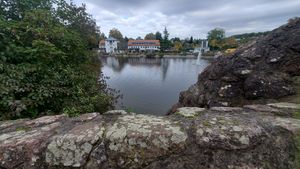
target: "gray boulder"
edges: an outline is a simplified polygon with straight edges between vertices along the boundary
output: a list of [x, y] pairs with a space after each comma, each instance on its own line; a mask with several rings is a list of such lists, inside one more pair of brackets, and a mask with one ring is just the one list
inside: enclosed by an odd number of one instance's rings
[[181, 92], [178, 103], [173, 108], [170, 113], [173, 113], [179, 107], [187, 107], [185, 106], [196, 107], [229, 106], [239, 106], [247, 104], [253, 104], [253, 100], [259, 100], [263, 103], [267, 103], [269, 100], [276, 99], [295, 94], [295, 91], [291, 77], [300, 76], [300, 18], [296, 18], [291, 20], [286, 24], [272, 31], [267, 35], [259, 38], [237, 49], [237, 51], [230, 56], [223, 56], [219, 57], [200, 74], [198, 78], [198, 82], [190, 87], [187, 91]]

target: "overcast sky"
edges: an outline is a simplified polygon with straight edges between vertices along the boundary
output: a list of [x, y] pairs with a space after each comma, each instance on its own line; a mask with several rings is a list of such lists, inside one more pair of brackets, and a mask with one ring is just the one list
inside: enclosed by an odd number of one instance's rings
[[204, 0], [118, 0], [73, 0], [77, 4], [85, 3], [88, 11], [95, 18], [100, 29], [107, 35], [110, 29], [115, 28], [119, 29], [124, 36], [135, 38], [139, 36], [143, 37], [150, 32], [163, 31], [165, 25], [168, 29], [171, 37], [178, 37], [183, 38], [192, 36], [196, 38], [205, 38], [208, 31], [216, 27], [220, 27], [225, 29], [227, 35], [271, 30], [281, 25], [286, 23], [290, 17], [300, 16], [300, 0]]

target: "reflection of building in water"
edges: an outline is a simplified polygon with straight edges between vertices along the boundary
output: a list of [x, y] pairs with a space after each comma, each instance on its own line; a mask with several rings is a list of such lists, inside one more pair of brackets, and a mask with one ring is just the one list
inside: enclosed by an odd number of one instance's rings
[[102, 57], [101, 59], [102, 63], [109, 67], [111, 67], [114, 71], [119, 72], [121, 72], [125, 65], [125, 62], [127, 61], [122, 61], [114, 57]]
[[167, 59], [158, 59], [140, 58], [125, 58], [107, 57], [101, 57], [101, 59], [102, 63], [109, 67], [111, 67], [114, 71], [119, 72], [121, 72], [123, 68], [127, 65], [135, 66], [136, 67], [140, 66], [143, 67], [145, 66], [150, 67], [154, 67], [161, 68], [162, 70], [163, 81], [166, 77], [167, 72], [169, 65], [169, 60]]
[[157, 59], [141, 58], [128, 58], [128, 62], [130, 65], [137, 66], [141, 65], [146, 66], [160, 66], [161, 64], [161, 59]]

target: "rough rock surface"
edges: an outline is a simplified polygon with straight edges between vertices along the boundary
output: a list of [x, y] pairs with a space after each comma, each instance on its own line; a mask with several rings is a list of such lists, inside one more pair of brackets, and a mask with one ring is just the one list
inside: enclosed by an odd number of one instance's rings
[[262, 104], [264, 100], [275, 99], [294, 94], [295, 92], [291, 78], [291, 77], [300, 75], [300, 18], [289, 21], [289, 23], [278, 28], [272, 31], [267, 35], [251, 42], [237, 49], [237, 51], [230, 56], [223, 56], [218, 58], [199, 75], [197, 83], [193, 85], [186, 91], [180, 93], [179, 101], [173, 108], [173, 112], [179, 107], [190, 107], [194, 106], [199, 107], [226, 106], [239, 106], [251, 103], [253, 105], [252, 100], [260, 100]]
[[163, 117], [130, 113], [120, 110], [106, 112], [103, 116], [97, 113], [85, 114], [79, 117], [71, 118], [62, 115], [56, 116], [47, 116], [32, 120], [26, 119], [0, 122], [0, 169], [29, 169], [84, 168], [89, 169], [100, 168], [104, 169], [115, 168], [177, 169], [216, 168], [248, 169], [265, 168], [291, 169], [300, 167], [300, 120], [292, 117], [300, 111], [300, 105], [285, 103], [266, 105], [247, 105], [243, 108], [235, 107], [214, 107], [209, 110], [195, 107], [185, 107], [178, 109], [177, 113]]

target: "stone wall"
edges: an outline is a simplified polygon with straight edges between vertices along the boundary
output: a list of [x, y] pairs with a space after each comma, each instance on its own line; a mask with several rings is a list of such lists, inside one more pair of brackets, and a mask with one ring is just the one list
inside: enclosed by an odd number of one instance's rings
[[102, 115], [97, 113], [85, 114], [78, 117], [69, 118], [63, 115], [47, 116], [32, 120], [26, 119], [0, 122], [0, 168], [23, 169], [62, 168], [153, 168], [159, 169], [164, 168], [170, 169], [175, 168], [185, 169], [190, 168], [238, 168], [242, 169], [267, 168], [291, 169], [299, 167], [300, 125], [300, 120], [291, 117], [299, 115], [300, 105], [282, 103], [267, 105], [249, 105], [242, 108], [236, 107], [214, 107], [209, 110], [195, 107], [186, 107], [178, 109], [176, 113], [170, 116], [162, 117], [130, 113], [120, 110], [109, 111]]

